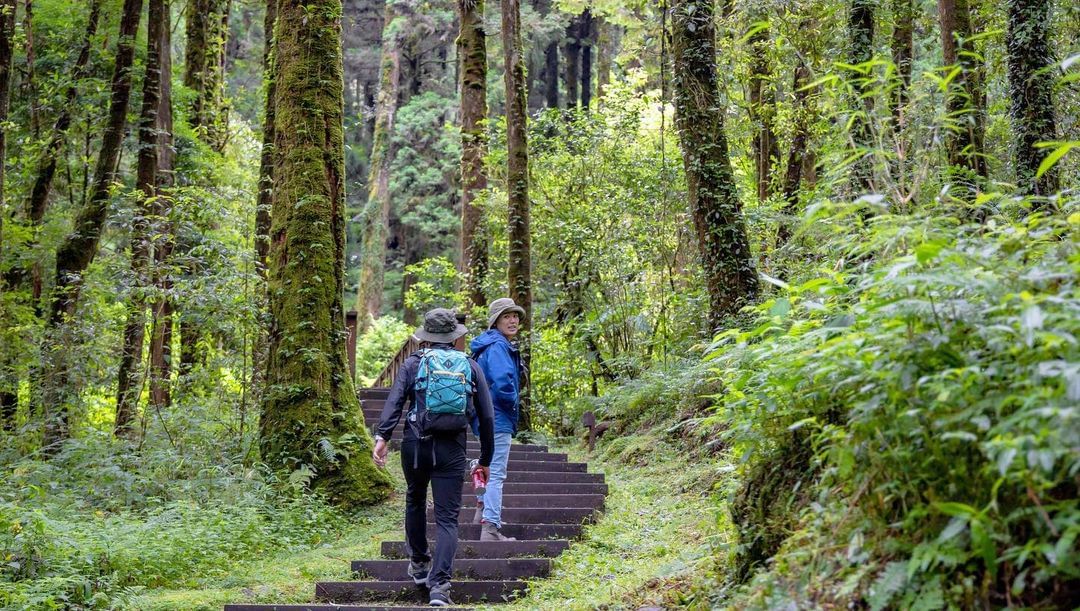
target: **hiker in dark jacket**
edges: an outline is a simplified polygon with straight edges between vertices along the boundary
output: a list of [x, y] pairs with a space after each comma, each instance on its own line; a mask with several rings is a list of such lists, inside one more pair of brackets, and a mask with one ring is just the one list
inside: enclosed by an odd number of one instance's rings
[[[377, 432], [373, 458], [380, 467], [385, 465], [389, 439], [401, 418], [406, 402], [410, 404], [401, 447], [402, 468], [407, 484], [405, 516], [405, 537], [410, 560], [408, 572], [416, 584], [428, 584], [431, 606], [452, 605], [449, 595], [453, 559], [456, 553], [462, 489], [462, 475], [466, 468], [466, 425], [457, 431], [422, 436], [412, 418], [426, 408], [424, 392], [418, 392], [416, 381], [424, 349], [452, 350], [454, 341], [466, 333], [466, 328], [457, 321], [453, 310], [435, 309], [425, 313], [423, 326], [413, 335], [424, 344], [422, 349], [410, 355], [399, 369], [384, 406]], [[468, 360], [476, 390], [467, 395], [466, 415], [475, 415], [481, 448], [477, 469], [487, 479], [494, 450], [492, 406], [485, 374], [473, 359]], [[432, 489], [436, 527], [435, 554], [429, 554], [426, 530], [426, 498], [429, 481]]]
[[[492, 302], [489, 307], [488, 330], [473, 340], [470, 345], [473, 356], [483, 370], [489, 385], [494, 411], [494, 454], [485, 493], [479, 496], [474, 521], [482, 523], [480, 541], [514, 540], [501, 534], [502, 489], [506, 476], [511, 440], [517, 429], [522, 371], [520, 355], [517, 346], [509, 341], [516, 336], [524, 309], [517, 305], [509, 298], [501, 298]], [[473, 424], [474, 433], [482, 433], [478, 421]]]

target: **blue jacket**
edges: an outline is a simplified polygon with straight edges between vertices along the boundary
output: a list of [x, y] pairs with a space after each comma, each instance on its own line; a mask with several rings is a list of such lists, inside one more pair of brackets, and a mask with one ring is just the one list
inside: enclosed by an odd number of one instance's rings
[[[482, 370], [489, 386], [494, 413], [494, 433], [516, 433], [519, 411], [519, 395], [521, 375], [520, 355], [517, 347], [513, 345], [497, 330], [490, 329], [471, 341], [470, 346], [472, 355]], [[473, 428], [475, 434], [478, 430], [478, 423], [474, 421]]]

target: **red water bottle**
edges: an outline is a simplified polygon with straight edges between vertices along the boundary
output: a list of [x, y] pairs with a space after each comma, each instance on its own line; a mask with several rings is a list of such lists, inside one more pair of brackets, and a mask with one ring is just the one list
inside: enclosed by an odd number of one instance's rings
[[474, 489], [474, 493], [478, 495], [483, 495], [486, 491], [486, 485], [487, 481], [482, 471], [478, 470], [478, 459], [473, 459], [470, 463], [470, 467]]

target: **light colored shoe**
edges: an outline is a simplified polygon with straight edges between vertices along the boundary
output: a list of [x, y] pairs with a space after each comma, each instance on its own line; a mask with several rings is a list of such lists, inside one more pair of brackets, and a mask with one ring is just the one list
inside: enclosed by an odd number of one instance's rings
[[430, 568], [430, 563], [427, 562], [415, 563], [410, 560], [408, 568], [408, 574], [410, 578], [412, 578], [415, 584], [426, 584]]
[[492, 523], [483, 522], [481, 528], [480, 541], [516, 541], [516, 538], [504, 536], [500, 533], [498, 528]]
[[429, 593], [429, 605], [435, 607], [442, 607], [452, 605], [455, 603], [449, 598], [450, 585], [449, 581], [430, 587]]

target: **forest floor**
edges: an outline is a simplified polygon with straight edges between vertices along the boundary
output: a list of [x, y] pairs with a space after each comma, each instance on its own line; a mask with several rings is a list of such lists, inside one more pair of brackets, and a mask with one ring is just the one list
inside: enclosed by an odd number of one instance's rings
[[[573, 461], [589, 461], [589, 471], [605, 473], [610, 491], [604, 513], [569, 550], [556, 559], [550, 578], [534, 581], [527, 596], [511, 604], [487, 607], [492, 610], [555, 609], [634, 609], [650, 605], [669, 607], [681, 603], [689, 585], [708, 573], [719, 546], [724, 546], [730, 535], [723, 518], [717, 518], [711, 483], [725, 470], [723, 462], [688, 462], [683, 453], [646, 433], [623, 438], [590, 455], [575, 444], [552, 444], [552, 451], [567, 451]], [[229, 602], [310, 602], [316, 581], [350, 580], [349, 564], [352, 560], [378, 557], [381, 541], [401, 539], [401, 502], [404, 484], [398, 463], [391, 457], [398, 492], [392, 501], [358, 514], [356, 523], [338, 539], [301, 554], [284, 554], [237, 563], [229, 577], [201, 583], [197, 588], [177, 590], [149, 590], [133, 600], [133, 608], [143, 611], [189, 610], [219, 610]]]

